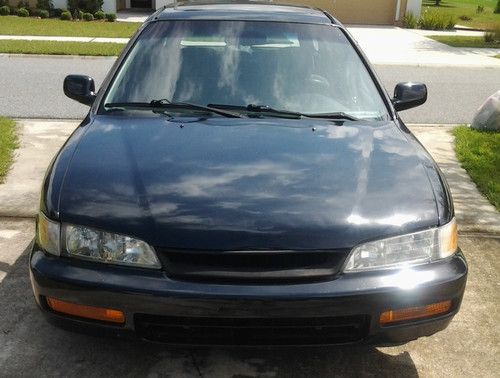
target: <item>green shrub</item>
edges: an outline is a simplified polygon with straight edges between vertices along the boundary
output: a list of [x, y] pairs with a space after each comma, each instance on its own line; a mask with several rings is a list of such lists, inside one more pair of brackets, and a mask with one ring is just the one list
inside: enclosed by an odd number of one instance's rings
[[40, 10], [39, 15], [40, 18], [44, 19], [49, 18], [49, 11], [44, 9], [42, 10]]
[[496, 29], [488, 31], [484, 34], [484, 41], [488, 43], [500, 43], [500, 26], [496, 28]]
[[494, 13], [499, 14], [500, 14], [500, 0], [498, 0], [497, 3], [496, 7], [494, 11]]
[[85, 5], [83, 9], [85, 9], [85, 11], [93, 14], [98, 11], [102, 10], [102, 5], [103, 7], [104, 0], [84, 0]]
[[29, 12], [26, 8], [19, 8], [17, 12], [17, 15], [20, 17], [29, 17], [30, 13]]
[[96, 12], [102, 9], [103, 4], [104, 0], [67, 0], [67, 4], [68, 8], [73, 14], [76, 9], [86, 12], [94, 14]]
[[96, 13], [95, 11], [94, 18], [97, 20], [103, 20], [105, 17], [105, 13], [102, 11], [97, 11]]
[[116, 14], [114, 13], [107, 13], [106, 12], [105, 17], [108, 22], [112, 22], [116, 21]]
[[73, 13], [75, 9], [78, 9], [79, 3], [78, 5], [78, 0], [67, 0], [67, 8], [69, 11]]
[[72, 17], [70, 12], [68, 11], [63, 11], [60, 16], [60, 19], [63, 20], [72, 20]]
[[453, 16], [449, 16], [448, 21], [445, 27], [446, 30], [453, 30], [455, 26], [456, 22], [456, 20]]
[[438, 30], [453, 29], [455, 24], [455, 19], [451, 16], [426, 9], [422, 14], [418, 22], [418, 24], [421, 29], [434, 30]]
[[10, 10], [9, 6], [3, 5], [5, 6], [0, 7], [0, 14], [1, 16], [5, 16], [10, 15]]
[[433, 29], [436, 25], [436, 12], [432, 12], [427, 9], [422, 12], [422, 13], [420, 18], [418, 22], [419, 27], [422, 29]]
[[36, 9], [45, 10], [49, 11], [52, 7], [53, 9], [53, 4], [51, 0], [37, 0]]
[[417, 27], [418, 21], [414, 14], [410, 12], [407, 12], [403, 18], [403, 26], [406, 28], [414, 29]]
[[74, 9], [72, 13], [72, 18], [75, 20], [81, 20], [84, 12], [78, 9]]
[[18, 10], [19, 9], [21, 8], [30, 9], [30, 6], [28, 0], [20, 0], [17, 5]]
[[53, 8], [49, 10], [49, 14], [51, 18], [52, 17], [60, 18], [61, 15], [63, 11], [61, 8]]
[[94, 16], [90, 13], [83, 13], [82, 19], [86, 21], [92, 21], [94, 20]]

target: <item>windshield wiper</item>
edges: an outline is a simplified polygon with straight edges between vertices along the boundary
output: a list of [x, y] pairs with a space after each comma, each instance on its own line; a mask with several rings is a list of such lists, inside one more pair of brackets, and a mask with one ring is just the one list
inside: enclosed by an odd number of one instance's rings
[[285, 110], [281, 110], [275, 109], [265, 105], [256, 105], [252, 104], [245, 106], [232, 105], [218, 104], [209, 104], [208, 106], [212, 108], [224, 109], [231, 110], [246, 111], [258, 113], [266, 113], [270, 115], [278, 116], [293, 117], [298, 119], [301, 118], [313, 118], [335, 120], [343, 120], [358, 121], [359, 119], [348, 114], [343, 112], [326, 113], [310, 114], [304, 113]]
[[126, 102], [110, 103], [104, 104], [105, 108], [128, 108], [151, 109], [155, 110], [156, 109], [168, 110], [183, 109], [187, 109], [208, 112], [220, 115], [225, 117], [232, 118], [241, 118], [240, 114], [237, 114], [230, 112], [205, 106], [195, 104], [180, 102], [171, 102], [165, 99], [159, 100], [153, 100], [150, 102]]
[[325, 119], [336, 120], [342, 120], [359, 121], [359, 119], [355, 117], [344, 112], [334, 112], [332, 113], [328, 113], [306, 114], [302, 114], [304, 117], [311, 118]]
[[304, 115], [302, 113], [284, 110], [275, 109], [265, 105], [258, 105], [252, 104], [245, 106], [234, 105], [218, 104], [209, 104], [208, 106], [212, 108], [232, 110], [241, 111], [246, 111], [254, 113], [266, 113], [270, 115], [277, 116], [293, 117], [299, 119]]

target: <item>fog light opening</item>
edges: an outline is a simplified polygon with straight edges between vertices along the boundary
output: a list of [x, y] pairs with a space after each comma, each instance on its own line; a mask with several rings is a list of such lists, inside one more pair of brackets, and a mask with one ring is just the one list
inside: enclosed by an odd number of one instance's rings
[[413, 307], [396, 310], [391, 310], [383, 312], [380, 316], [379, 322], [381, 326], [391, 325], [392, 324], [402, 322], [427, 318], [445, 314], [449, 312], [452, 306], [452, 301], [450, 300], [440, 302], [418, 307]]
[[49, 308], [56, 312], [79, 317], [89, 319], [110, 322], [120, 324], [125, 323], [125, 317], [123, 312], [118, 310], [96, 307], [77, 304], [72, 303], [48, 297], [46, 299]]

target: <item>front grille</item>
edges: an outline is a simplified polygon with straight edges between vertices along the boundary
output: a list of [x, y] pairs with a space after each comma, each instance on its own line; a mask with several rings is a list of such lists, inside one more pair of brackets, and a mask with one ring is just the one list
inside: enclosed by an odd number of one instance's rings
[[309, 318], [224, 318], [159, 316], [140, 314], [136, 314], [135, 319], [136, 333], [145, 340], [174, 344], [201, 345], [323, 345], [350, 343], [361, 341], [367, 335], [370, 317], [361, 315], [357, 316]]
[[347, 252], [343, 251], [299, 251], [287, 250], [265, 251], [222, 251], [176, 250], [160, 248], [156, 248], [162, 261], [168, 276], [179, 279], [194, 281], [225, 281], [251, 283], [271, 282], [312, 281], [331, 279], [339, 270]]

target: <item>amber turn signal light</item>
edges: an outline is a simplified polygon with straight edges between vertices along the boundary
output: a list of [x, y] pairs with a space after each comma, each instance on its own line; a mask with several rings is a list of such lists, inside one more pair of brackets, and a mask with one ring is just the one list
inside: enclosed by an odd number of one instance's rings
[[123, 324], [125, 321], [125, 317], [122, 311], [104, 308], [76, 304], [48, 297], [46, 298], [48, 306], [54, 311], [61, 313], [75, 316], [90, 319], [110, 322]]
[[395, 323], [412, 320], [426, 318], [443, 314], [447, 313], [451, 308], [452, 304], [451, 300], [435, 303], [424, 306], [418, 307], [405, 308], [403, 309], [386, 311], [381, 314], [379, 321], [382, 326], [389, 325]]

